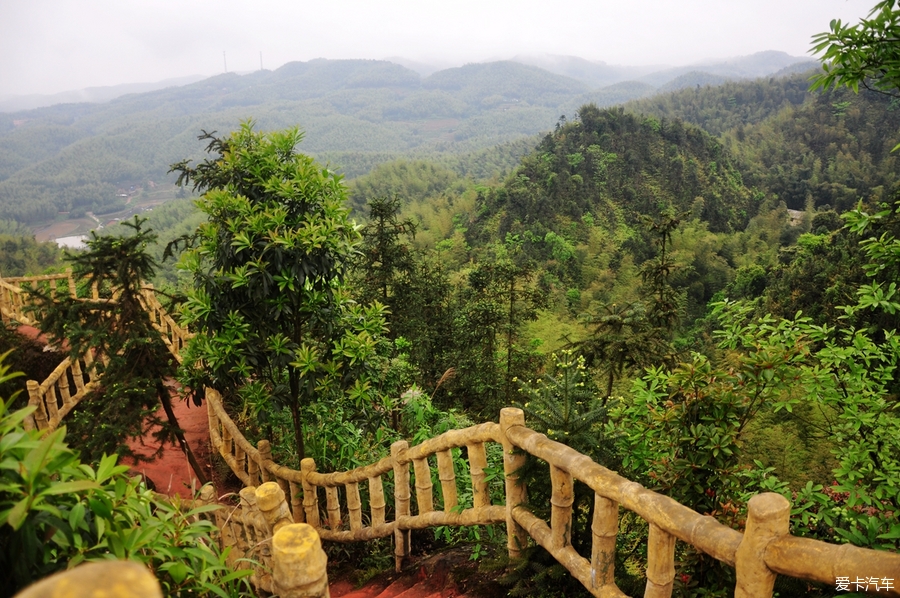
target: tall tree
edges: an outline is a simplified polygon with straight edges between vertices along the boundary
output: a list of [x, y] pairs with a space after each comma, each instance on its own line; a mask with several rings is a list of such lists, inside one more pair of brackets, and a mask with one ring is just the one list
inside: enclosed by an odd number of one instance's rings
[[[40, 327], [59, 343], [68, 342], [72, 358], [82, 358], [89, 350], [105, 359], [95, 359], [94, 364], [102, 374], [102, 386], [81, 402], [67, 422], [73, 443], [80, 449], [86, 460], [97, 460], [104, 454], [118, 453], [135, 457], [124, 442], [125, 438], [142, 436], [151, 428], [160, 442], [173, 440], [182, 448], [201, 483], [206, 483], [206, 475], [186, 441], [173, 410], [170, 393], [163, 380], [175, 376], [177, 364], [150, 319], [142, 300], [144, 282], [154, 275], [157, 265], [147, 248], [156, 241], [156, 234], [142, 228], [144, 221], [136, 216], [134, 222], [122, 222], [133, 232], [125, 236], [93, 236], [87, 243], [89, 250], [64, 258], [73, 265], [73, 276], [84, 286], [97, 288], [101, 295], [99, 299], [72, 298], [67, 294], [33, 293], [42, 315]], [[162, 419], [156, 413], [161, 405], [166, 417]]]
[[193, 167], [186, 161], [171, 166], [179, 174], [178, 183], [205, 192], [196, 204], [209, 218], [188, 241], [193, 247], [182, 256], [182, 265], [193, 274], [194, 285], [183, 310], [186, 322], [198, 332], [189, 348], [194, 384], [208, 384], [233, 397], [255, 393], [264, 402], [290, 409], [298, 457], [306, 456], [301, 410], [332, 388], [360, 382], [359, 375], [384, 328], [381, 305], [363, 309], [350, 301], [343, 280], [361, 238], [345, 207], [346, 191], [340, 176], [315, 163], [313, 159], [295, 150], [303, 135], [297, 129], [268, 133], [254, 132], [252, 122], [244, 122], [240, 129], [223, 138], [203, 132], [211, 157]]

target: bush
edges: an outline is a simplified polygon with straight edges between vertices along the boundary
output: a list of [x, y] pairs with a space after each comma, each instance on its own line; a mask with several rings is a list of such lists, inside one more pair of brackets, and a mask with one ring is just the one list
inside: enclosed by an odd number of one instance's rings
[[[10, 412], [6, 401], [0, 398], [0, 572], [0, 596], [11, 596], [25, 586], [43, 577], [86, 561], [106, 560], [111, 558], [134, 560], [147, 566], [158, 578], [167, 596], [244, 595], [250, 591], [247, 578], [250, 570], [232, 571], [226, 564], [227, 551], [220, 551], [210, 535], [217, 530], [212, 524], [196, 517], [216, 506], [183, 511], [180, 506], [142, 486], [139, 479], [127, 477], [128, 467], [116, 464], [116, 456], [104, 456], [95, 468], [83, 463], [64, 441], [65, 427], [44, 436], [41, 432], [24, 430], [22, 423], [34, 407]], [[12, 378], [7, 367], [0, 364], [0, 385]]]

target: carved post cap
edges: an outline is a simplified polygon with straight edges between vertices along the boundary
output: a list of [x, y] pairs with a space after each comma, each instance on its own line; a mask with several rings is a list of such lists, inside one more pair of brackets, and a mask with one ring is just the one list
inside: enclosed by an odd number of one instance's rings
[[137, 563], [125, 561], [110, 561], [84, 564], [73, 569], [55, 574], [28, 587], [15, 596], [18, 598], [162, 598], [163, 594], [155, 577], [148, 569]]
[[501, 408], [500, 415], [500, 425], [505, 428], [517, 425], [525, 426], [525, 419], [523, 410], [518, 408], [511, 407]]
[[255, 506], [257, 501], [256, 494], [256, 486], [247, 486], [240, 490], [239, 495], [242, 501], [246, 502], [249, 506]]
[[277, 586], [285, 590], [295, 590], [318, 583], [326, 574], [327, 558], [322, 548], [318, 533], [312, 526], [301, 523], [282, 526], [274, 535], [272, 540], [273, 560], [273, 574]]
[[315, 462], [313, 458], [308, 457], [301, 460], [301, 472], [315, 472], [316, 468]]
[[[759, 523], [770, 521], [789, 521], [791, 505], [789, 500], [777, 493], [768, 492], [755, 495], [748, 502], [748, 515]], [[788, 529], [784, 529], [783, 533], [787, 533]]]
[[255, 493], [256, 503], [259, 508], [264, 511], [270, 511], [279, 507], [285, 499], [285, 493], [276, 482], [267, 482], [257, 487]]
[[215, 502], [217, 497], [215, 488], [210, 482], [201, 488], [200, 495], [201, 500], [205, 502], [210, 503]]

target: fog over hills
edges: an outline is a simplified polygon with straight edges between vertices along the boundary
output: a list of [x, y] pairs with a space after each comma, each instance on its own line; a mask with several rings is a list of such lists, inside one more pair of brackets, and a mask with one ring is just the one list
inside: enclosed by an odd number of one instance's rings
[[[775, 51], [766, 51], [747, 56], [683, 66], [617, 66], [572, 56], [563, 56], [546, 54], [516, 55], [510, 61], [573, 79], [584, 84], [590, 89], [599, 89], [627, 81], [638, 81], [663, 90], [676, 89], [685, 85], [666, 85], [689, 73], [704, 73], [717, 76], [720, 80], [750, 78], [770, 75], [786, 68], [809, 69], [816, 61], [807, 57], [798, 57]], [[183, 86], [209, 78], [201, 75], [165, 79], [161, 81], [79, 89], [46, 95], [35, 94], [0, 97], [0, 112], [15, 112], [66, 103], [103, 103], [125, 95], [151, 92], [175, 86]], [[462, 66], [452, 66], [447, 63], [425, 63], [398, 57], [389, 57], [386, 61], [403, 67], [425, 79], [431, 79], [434, 74], [448, 71], [435, 81], [447, 80], [457, 77], [458, 69], [472, 69], [473, 65], [494, 63], [473, 63]], [[288, 63], [276, 71], [311, 68], [296, 65], [313, 65], [325, 59]], [[709, 83], [714, 83], [715, 78], [708, 78]], [[333, 63], [341, 61], [324, 61]]]
[[[512, 165], [532, 141], [521, 145], [522, 139], [549, 131], [563, 114], [572, 119], [580, 106], [591, 102], [602, 108], [649, 96], [661, 91], [717, 85], [727, 80], [809, 65], [806, 60], [772, 52], [686, 69], [661, 69], [651, 73], [597, 64], [571, 57], [546, 60], [557, 72], [516, 61], [476, 63], [440, 70], [425, 76], [400, 64], [382, 60], [315, 60], [288, 63], [274, 70], [260, 70], [246, 74], [226, 73], [178, 86], [172, 80], [146, 86], [153, 90], [135, 93], [141, 86], [119, 86], [89, 91], [92, 102], [65, 103], [27, 110], [0, 113], [0, 218], [32, 223], [54, 218], [59, 214], [110, 213], [126, 205], [122, 190], [170, 184], [169, 165], [187, 157], [202, 157], [202, 144], [196, 138], [202, 130], [223, 132], [235, 129], [242, 120], [253, 119], [263, 131], [299, 126], [306, 134], [301, 148], [351, 178], [367, 173], [376, 165], [399, 158], [450, 159], [464, 176], [489, 176], [481, 167], [491, 159], [479, 153], [502, 144], [515, 144], [507, 151], [493, 152]], [[604, 86], [597, 84], [603, 79], [629, 78]]]

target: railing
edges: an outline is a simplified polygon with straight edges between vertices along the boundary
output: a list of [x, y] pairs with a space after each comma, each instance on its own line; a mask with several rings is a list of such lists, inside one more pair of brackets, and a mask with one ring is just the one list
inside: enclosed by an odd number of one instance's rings
[[30, 379], [26, 382], [29, 395], [29, 405], [35, 406], [36, 410], [26, 418], [24, 424], [26, 429], [55, 430], [63, 418], [88, 394], [98, 385], [99, 376], [93, 365], [93, 354], [89, 351], [81, 359], [75, 360], [67, 358], [41, 383]]
[[[410, 553], [410, 530], [445, 525], [469, 525], [506, 524], [509, 556], [518, 557], [530, 538], [542, 546], [596, 597], [624, 596], [614, 582], [615, 552], [620, 507], [633, 512], [649, 523], [647, 581], [644, 595], [652, 598], [670, 596], [673, 590], [675, 541], [680, 540], [736, 569], [735, 597], [772, 596], [776, 574], [829, 584], [849, 575], [891, 580], [894, 586], [877, 595], [900, 596], [900, 554], [794, 537], [789, 534], [790, 502], [780, 495], [766, 492], [749, 500], [747, 524], [743, 534], [621, 476], [576, 451], [526, 427], [522, 410], [511, 408], [502, 409], [499, 424], [487, 423], [448, 432], [411, 448], [405, 440], [392, 443], [390, 455], [373, 464], [345, 472], [317, 473], [313, 459], [303, 459], [300, 472], [273, 462], [269, 442], [264, 439], [254, 448], [226, 413], [218, 392], [206, 389], [211, 443], [246, 487], [241, 497], [250, 507], [260, 485], [290, 500], [279, 507], [279, 522], [307, 522], [323, 539], [342, 542], [366, 540], [394, 535], [396, 568]], [[547, 463], [552, 487], [550, 522], [539, 518], [526, 508], [527, 489], [517, 475], [528, 453]], [[595, 491], [590, 558], [580, 555], [571, 544], [575, 480]], [[492, 505], [485, 480], [486, 448], [488, 442], [500, 443], [504, 453], [505, 505]], [[473, 506], [460, 510], [451, 450], [466, 448]], [[252, 517], [241, 514], [242, 530], [229, 529], [228, 520], [219, 521], [225, 543], [227, 533], [249, 547], [266, 543]], [[159, 326], [170, 328], [170, 350], [190, 336], [167, 316], [161, 306], [153, 306]], [[393, 520], [388, 522], [383, 477], [393, 476]], [[431, 457], [436, 460], [442, 510], [435, 510]], [[359, 484], [368, 484], [370, 512], [364, 522]], [[411, 509], [410, 463], [415, 471], [415, 515]], [[324, 511], [320, 505], [319, 494], [324, 494]]]
[[66, 273], [25, 277], [0, 278], [0, 313], [5, 321], [14, 320], [26, 325], [35, 326], [40, 319], [40, 314], [35, 314], [27, 296], [26, 288], [38, 288], [42, 287], [47, 290], [56, 290], [61, 282], [66, 281], [66, 290], [72, 297], [76, 297], [76, 288], [74, 280], [71, 275], [71, 271], [64, 272]]
[[[65, 416], [92, 390], [98, 385], [99, 375], [93, 366], [94, 356], [89, 351], [80, 360], [64, 359], [43, 383], [32, 380], [26, 382], [29, 395], [29, 404], [36, 407], [35, 412], [27, 418], [24, 424], [27, 429], [54, 430]], [[59, 291], [61, 284], [71, 297], [77, 297], [76, 285], [71, 270], [58, 274], [0, 279], [0, 312], [5, 320], [14, 320], [27, 325], [37, 326], [42, 314], [34, 312], [33, 306], [28, 299], [27, 289], [41, 288], [45, 291]], [[191, 336], [188, 332], [178, 326], [156, 298], [153, 287], [149, 286], [143, 289], [142, 300], [153, 325], [161, 334], [165, 343], [178, 361], [182, 359], [180, 353]], [[98, 288], [94, 286], [90, 289], [92, 301], [114, 301], [115, 299], [101, 299]]]
[[[219, 531], [219, 541], [221, 546], [230, 548], [226, 561], [236, 569], [252, 568], [251, 582], [257, 589], [269, 594], [308, 596], [324, 596], [327, 588], [326, 559], [316, 530], [305, 524], [296, 524], [292, 521], [284, 492], [277, 484], [271, 482], [255, 487], [246, 487], [240, 491], [240, 505], [232, 507], [224, 506], [206, 515], [211, 517]], [[201, 489], [200, 497], [193, 505], [218, 504], [214, 488], [208, 484]]]
[[[410, 552], [409, 530], [437, 526], [506, 523], [509, 555], [517, 558], [529, 537], [542, 546], [595, 596], [624, 596], [614, 582], [615, 549], [620, 506], [637, 514], [649, 523], [646, 597], [671, 596], [675, 574], [674, 559], [675, 540], [680, 540], [737, 569], [737, 597], [771, 596], [776, 574], [834, 585], [838, 577], [856, 574], [900, 581], [900, 554], [878, 551], [794, 537], [789, 534], [790, 502], [779, 494], [767, 493], [752, 497], [744, 534], [620, 476], [576, 451], [526, 427], [521, 409], [503, 408], [499, 424], [489, 423], [448, 432], [411, 448], [404, 440], [392, 444], [390, 456], [368, 466], [340, 473], [317, 474], [313, 459], [303, 459], [300, 472], [273, 463], [266, 440], [256, 449], [241, 434], [224, 411], [218, 393], [207, 391], [213, 445], [247, 486], [269, 478], [290, 492], [292, 520], [312, 525], [323, 539], [342, 542], [366, 540], [394, 535], [396, 568]], [[526, 508], [527, 490], [516, 476], [528, 453], [548, 463], [552, 489], [550, 522], [543, 521]], [[595, 491], [591, 558], [576, 553], [570, 539], [575, 479]], [[486, 442], [495, 442], [503, 445], [506, 505], [491, 505], [484, 480]], [[460, 511], [457, 504], [458, 493], [450, 450], [466, 447], [474, 506]], [[393, 472], [394, 521], [386, 521], [382, 476]], [[430, 458], [436, 457], [443, 511], [435, 511]], [[360, 483], [368, 483], [370, 512], [364, 525], [359, 490]], [[411, 515], [410, 463], [415, 471], [416, 515]], [[319, 499], [320, 490], [325, 493], [324, 518]], [[878, 595], [900, 596], [893, 588]]]
[[193, 335], [178, 325], [164, 308], [157, 298], [152, 284], [143, 289], [142, 299], [153, 326], [161, 334], [164, 341], [176, 360], [181, 363], [183, 358], [181, 352]]
[[[326, 597], [328, 593], [326, 558], [316, 531], [306, 524], [294, 524], [284, 515], [287, 510], [283, 493], [276, 484], [265, 484], [258, 488], [245, 488], [241, 493], [241, 506], [229, 509], [223, 507], [212, 512], [220, 532], [222, 542], [231, 548], [227, 561], [236, 568], [250, 568], [251, 560], [263, 566], [254, 568], [251, 583], [267, 595], [273, 593], [282, 596]], [[127, 595], [137, 598], [162, 598], [163, 594], [158, 581], [146, 567], [130, 561], [105, 561], [85, 564], [39, 581], [18, 593], [15, 598], [43, 598], [47, 596], [73, 595], [73, 588], [79, 596], [107, 596], [127, 587]], [[202, 488], [200, 500], [195, 501], [195, 506], [217, 502], [212, 486]]]

